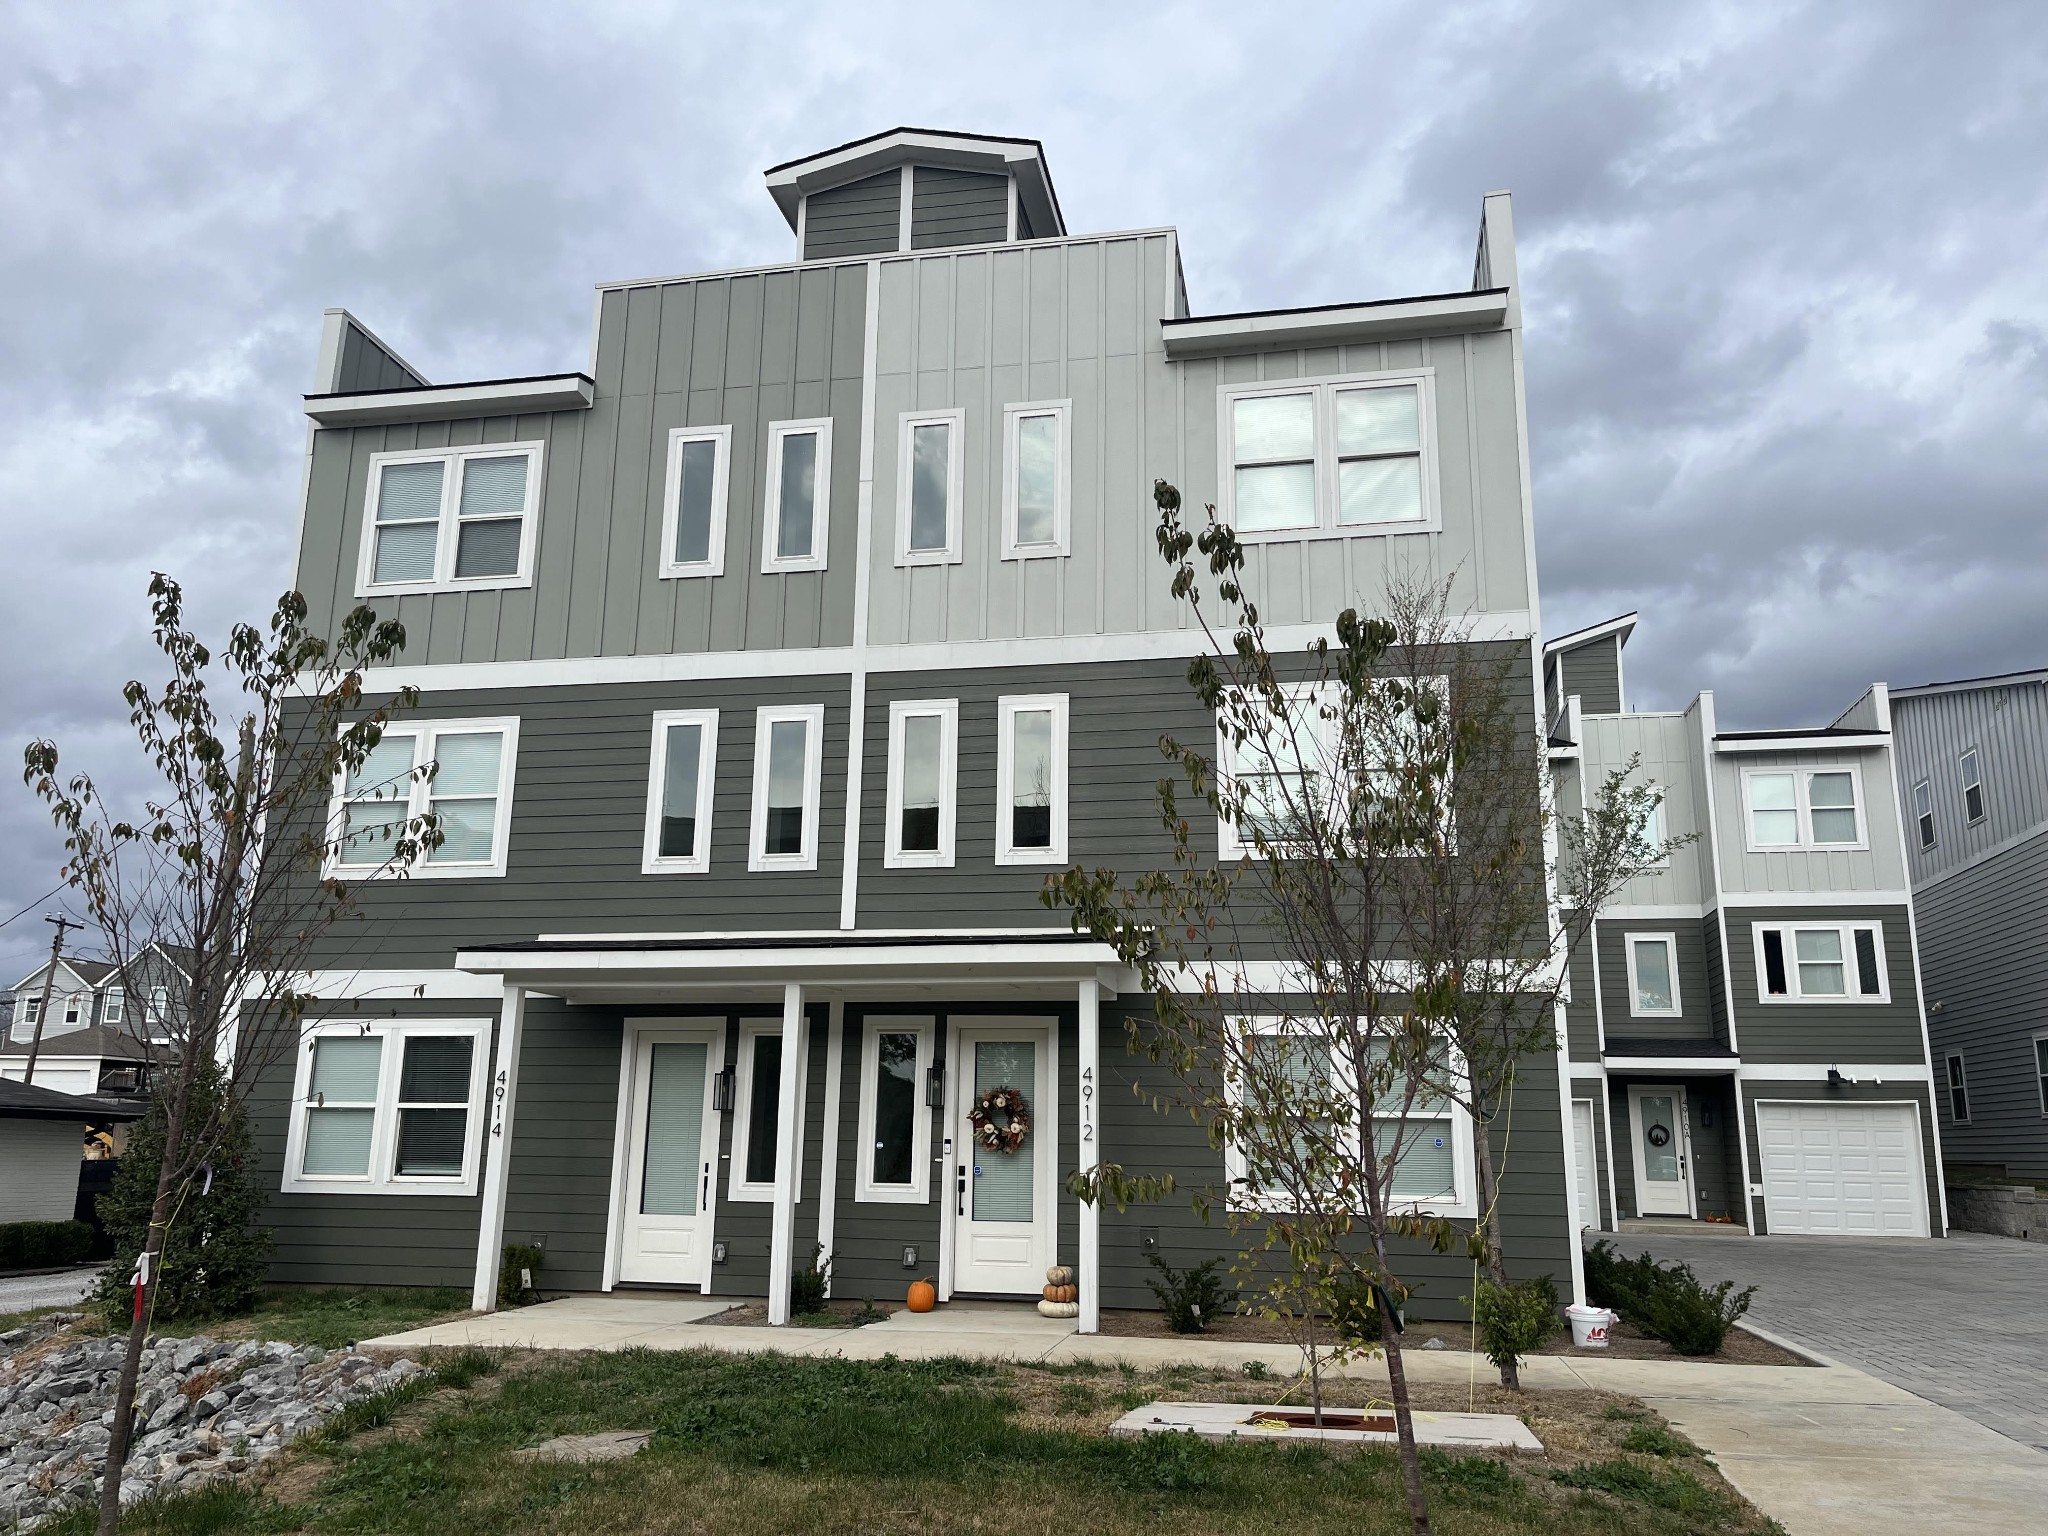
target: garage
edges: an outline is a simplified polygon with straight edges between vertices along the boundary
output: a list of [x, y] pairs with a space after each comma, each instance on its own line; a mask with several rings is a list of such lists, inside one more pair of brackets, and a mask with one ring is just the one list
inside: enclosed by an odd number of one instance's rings
[[1759, 1101], [1755, 1106], [1768, 1232], [1781, 1235], [1928, 1236], [1929, 1228], [1918, 1110], [1913, 1103], [1869, 1103]]

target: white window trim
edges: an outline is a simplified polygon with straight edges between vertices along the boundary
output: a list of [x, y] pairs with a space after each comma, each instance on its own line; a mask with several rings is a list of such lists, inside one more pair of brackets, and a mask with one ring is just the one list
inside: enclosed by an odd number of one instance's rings
[[[169, 1038], [169, 1022], [170, 996], [168, 987], [158, 986], [151, 989], [147, 1007], [145, 1025], [151, 1032], [151, 1038]], [[155, 1034], [160, 1030], [164, 1032], [162, 1036]]]
[[2048, 1117], [2048, 1069], [2044, 1069], [2041, 1054], [2041, 1044], [2048, 1041], [2048, 1030], [2034, 1032], [2029, 1043], [2030, 1055], [2028, 1065], [2035, 1079], [2040, 1102], [2040, 1110], [2043, 1117]]
[[126, 989], [119, 984], [107, 988], [105, 992], [101, 1018], [104, 1025], [119, 1025], [125, 1023]]
[[[1988, 819], [1989, 806], [1983, 780], [1980, 750], [1974, 745], [1959, 754], [1958, 766], [1965, 826], [1976, 826]], [[1969, 794], [1972, 787], [1976, 789], [1982, 809], [1973, 817], [1969, 811]]]
[[[1442, 1119], [1451, 1141], [1454, 1189], [1451, 1200], [1408, 1197], [1390, 1198], [1388, 1210], [1398, 1213], [1432, 1214], [1452, 1218], [1476, 1218], [1478, 1213], [1474, 1140], [1468, 1110], [1446, 1096], [1447, 1111], [1441, 1115], [1409, 1115], [1407, 1125], [1412, 1129], [1421, 1120]], [[1265, 1195], [1246, 1188], [1245, 1160], [1234, 1144], [1226, 1141], [1224, 1149], [1228, 1209], [1238, 1211], [1285, 1212], [1292, 1208], [1285, 1194]], [[1277, 1036], [1308, 1033], [1296, 1021], [1276, 1018], [1250, 1018], [1235, 1021], [1242, 1035]], [[1225, 1094], [1232, 1106], [1241, 1105], [1244, 1085], [1240, 1076], [1226, 1077]], [[1349, 1072], [1346, 1063], [1334, 1062], [1334, 1069], [1348, 1082]], [[1361, 1127], [1352, 1128], [1353, 1138], [1360, 1136]]]
[[[1069, 805], [1069, 702], [1067, 694], [1004, 696], [998, 699], [998, 745], [995, 862], [998, 866], [1030, 866], [1061, 865], [1067, 861]], [[1016, 714], [1041, 710], [1051, 710], [1053, 775], [1049, 848], [1014, 848], [1013, 800], [1015, 767], [1013, 720]]]
[[[1679, 1017], [1683, 1012], [1679, 978], [1676, 936], [1674, 932], [1628, 932], [1623, 935], [1631, 1017]], [[1637, 944], [1660, 943], [1667, 949], [1672, 1005], [1666, 1009], [1652, 1009], [1641, 1006], [1636, 953]]]
[[[669, 431], [658, 573], [659, 579], [681, 579], [722, 576], [729, 495], [732, 428], [729, 424], [695, 428], [679, 427]], [[707, 558], [702, 561], [679, 561], [673, 556], [679, 524], [683, 450], [685, 444], [708, 441], [717, 445], [711, 493], [711, 507]]]
[[74, 991], [64, 995], [62, 1021], [65, 1026], [89, 1024], [90, 1004], [86, 993]]
[[[1282, 529], [1237, 531], [1241, 544], [1338, 538], [1371, 537], [1441, 531], [1441, 494], [1437, 464], [1434, 377], [1433, 367], [1261, 382], [1218, 389], [1218, 519], [1236, 528], [1234, 425], [1234, 403], [1240, 399], [1312, 394], [1315, 522]], [[1363, 387], [1394, 387], [1411, 383], [1418, 389], [1418, 438], [1422, 517], [1400, 522], [1340, 524], [1336, 434], [1335, 395], [1342, 390]]]
[[[1752, 923], [1752, 940], [1755, 964], [1755, 990], [1759, 1002], [1767, 1006], [1800, 1005], [1880, 1005], [1890, 1003], [1889, 969], [1882, 922], [1853, 922], [1799, 921]], [[1806, 994], [1801, 986], [1797, 956], [1796, 932], [1826, 930], [1840, 933], [1845, 973], [1844, 994]], [[1769, 993], [1763, 936], [1768, 932], [1780, 933], [1788, 991], [1783, 996]], [[1872, 934], [1879, 989], [1875, 994], [1861, 993], [1854, 934], [1865, 930]]]
[[[832, 459], [832, 417], [770, 422], [767, 433], [767, 455], [761, 569], [764, 574], [824, 571], [827, 567]], [[812, 553], [806, 556], [785, 557], [778, 555], [782, 444], [785, 437], [812, 433], [818, 435]]]
[[[934, 1021], [929, 1017], [870, 1016], [865, 1022], [860, 1065], [858, 1126], [859, 1152], [856, 1167], [855, 1202], [865, 1203], [923, 1205], [929, 1201], [932, 1114], [925, 1101], [924, 1084], [934, 1058], [935, 1040]], [[914, 1033], [918, 1039], [914, 1089], [913, 1137], [911, 1161], [912, 1181], [909, 1185], [876, 1184], [873, 1176], [875, 1145], [875, 1087], [879, 1079], [879, 1037], [884, 1034]]]
[[[1973, 1104], [1967, 1077], [1967, 1064], [1963, 1053], [1949, 1053], [1945, 1055], [1942, 1086], [1951, 1122], [1962, 1125], [1971, 1124]], [[1958, 1116], [1955, 1111], [1955, 1099], [1958, 1088], [1962, 1091], [1965, 1113]]]
[[[748, 858], [748, 871], [816, 870], [820, 840], [818, 826], [825, 705], [821, 704], [762, 706], [756, 710], [753, 777]], [[768, 854], [763, 851], [767, 824], [771, 727], [777, 721], [801, 720], [807, 722], [804, 801], [803, 848], [798, 854]]]
[[[478, 1190], [486, 1090], [490, 1070], [492, 1021], [485, 1019], [329, 1020], [309, 1023], [300, 1034], [282, 1185], [283, 1193], [365, 1195], [474, 1195]], [[459, 1176], [398, 1176], [392, 1171], [396, 1155], [399, 1093], [404, 1039], [420, 1035], [465, 1036], [473, 1040], [462, 1171]], [[301, 1171], [315, 1042], [324, 1036], [383, 1038], [368, 1174], [361, 1176], [305, 1175]]]
[[[1071, 399], [1010, 403], [1004, 406], [1002, 490], [1002, 542], [1000, 559], [1007, 560], [1065, 557], [1071, 554], [1072, 455], [1071, 450]], [[1018, 538], [1018, 426], [1023, 417], [1051, 415], [1056, 421], [1055, 464], [1055, 537], [1051, 543], [1022, 544]]]
[[[749, 1182], [746, 1177], [752, 1102], [752, 1087], [757, 1041], [763, 1037], [783, 1038], [783, 1027], [780, 1018], [741, 1019], [738, 1051], [735, 1058], [734, 1101], [732, 1113], [732, 1133], [727, 1184], [727, 1199], [737, 1202], [772, 1203], [775, 1195], [775, 1178], [762, 1182]], [[788, 1127], [778, 1126], [779, 1139], [788, 1135]], [[776, 1102], [780, 1103], [778, 1074]], [[777, 1160], [782, 1156], [778, 1141]], [[799, 1117], [804, 1112], [800, 1098]]]
[[[1745, 845], [1748, 852], [1808, 851], [1822, 853], [1868, 851], [1869, 822], [1860, 768], [1852, 763], [1817, 767], [1808, 766], [1749, 769], [1742, 776]], [[1813, 840], [1809, 782], [1814, 775], [1844, 773], [1851, 777], [1858, 836], [1854, 842], [1819, 843]], [[1757, 778], [1788, 775], [1794, 778], [1797, 841], [1789, 843], [1761, 843], [1756, 840], [1752, 784]]]
[[[425, 593], [505, 589], [532, 586], [544, 444], [536, 440], [516, 443], [467, 445], [459, 448], [381, 452], [370, 456], [361, 528], [355, 597], [364, 598]], [[525, 499], [521, 513], [521, 539], [517, 570], [511, 575], [457, 579], [453, 573], [459, 539], [459, 502], [464, 460], [480, 457], [508, 457], [517, 454], [529, 457]], [[444, 462], [434, 576], [425, 580], [379, 583], [374, 581], [376, 518], [386, 464]]]
[[[340, 865], [335, 853], [344, 827], [343, 802], [345, 771], [338, 770], [330, 793], [327, 844], [323, 857], [323, 877], [346, 880], [496, 878], [507, 874], [509, 832], [516, 771], [519, 717], [407, 719], [386, 728], [384, 738], [406, 735], [436, 743], [441, 735], [503, 733], [493, 835], [493, 858], [487, 862], [433, 863], [425, 852], [402, 869], [392, 867], [388, 857], [376, 867]], [[435, 756], [415, 746], [414, 776], [408, 780], [408, 818], [426, 815], [431, 807], [433, 780], [417, 775], [417, 768]]]
[[[895, 564], [900, 567], [960, 563], [963, 559], [965, 420], [963, 408], [900, 413], [897, 458], [897, 506]], [[914, 482], [912, 445], [915, 428], [942, 424], [948, 431], [946, 502], [945, 512], [946, 542], [940, 549], [914, 550], [910, 547]]]
[[[652, 717], [652, 734], [642, 873], [651, 875], [703, 873], [708, 870], [717, 755], [718, 710], [714, 709], [656, 711]], [[688, 857], [665, 857], [659, 852], [669, 728], [673, 726], [694, 724], [702, 727], [698, 773], [695, 851]]]
[[[897, 700], [890, 703], [884, 868], [951, 868], [955, 864], [957, 797], [958, 700]], [[901, 822], [906, 724], [911, 717], [935, 717], [941, 721], [938, 847], [935, 851], [906, 851], [901, 846]]]
[[1916, 848], [1921, 852], [1930, 851], [1938, 845], [1939, 838], [1930, 779], [1924, 777], [1913, 786], [1912, 818]]

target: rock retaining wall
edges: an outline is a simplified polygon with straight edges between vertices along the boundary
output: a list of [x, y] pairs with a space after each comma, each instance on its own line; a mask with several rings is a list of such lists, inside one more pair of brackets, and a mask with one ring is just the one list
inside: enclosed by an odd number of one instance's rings
[[1954, 1229], [2003, 1236], [2037, 1242], [2048, 1242], [2048, 1201], [2031, 1185], [2007, 1186], [1961, 1185], [1951, 1184], [1946, 1187], [1950, 1226]]

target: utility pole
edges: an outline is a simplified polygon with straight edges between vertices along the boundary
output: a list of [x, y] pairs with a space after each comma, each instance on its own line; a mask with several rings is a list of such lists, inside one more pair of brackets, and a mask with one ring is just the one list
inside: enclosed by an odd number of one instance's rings
[[43, 919], [56, 926], [45, 984], [37, 1011], [23, 1079], [25, 1084], [32, 1084], [33, 1076], [52, 997], [56, 970], [61, 960], [61, 951], [67, 929], [85, 926], [62, 915]]

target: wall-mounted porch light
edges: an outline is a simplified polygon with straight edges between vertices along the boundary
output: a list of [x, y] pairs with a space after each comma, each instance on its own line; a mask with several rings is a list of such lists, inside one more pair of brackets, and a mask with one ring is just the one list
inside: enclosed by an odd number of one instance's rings
[[943, 1063], [936, 1062], [928, 1068], [926, 1076], [927, 1107], [934, 1109], [944, 1108], [945, 1099], [945, 1071]]
[[722, 1114], [730, 1114], [734, 1107], [735, 1068], [729, 1065], [719, 1070], [713, 1077], [712, 1106], [715, 1112]]

